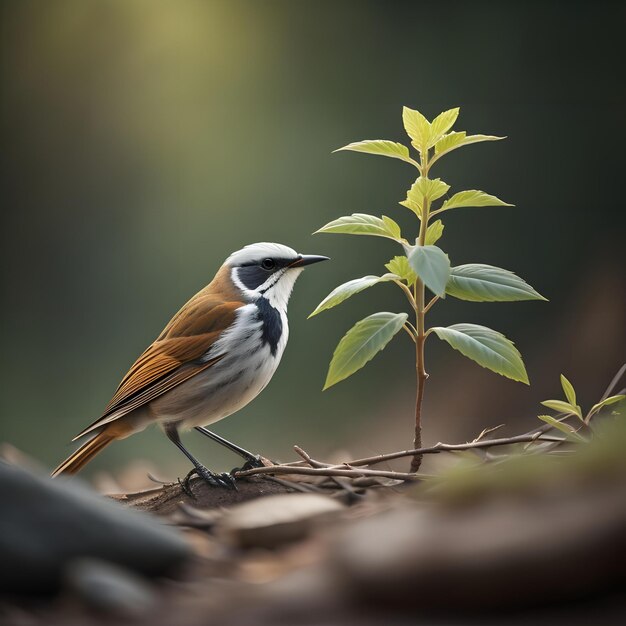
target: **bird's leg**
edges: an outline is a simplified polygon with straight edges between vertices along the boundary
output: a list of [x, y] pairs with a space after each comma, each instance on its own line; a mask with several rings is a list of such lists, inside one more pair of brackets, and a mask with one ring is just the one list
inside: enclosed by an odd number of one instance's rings
[[260, 456], [252, 453], [216, 434], [204, 427], [199, 426], [194, 428], [204, 435], [242, 457], [246, 461], [242, 467], [231, 470], [231, 474], [235, 472], [264, 466], [264, 464]]
[[175, 424], [167, 424], [164, 428], [165, 435], [184, 453], [194, 466], [194, 468], [186, 477], [183, 483], [183, 487], [189, 494], [189, 480], [195, 473], [206, 482], [212, 486], [232, 489], [236, 488], [234, 480], [230, 474], [217, 474], [212, 472], [197, 460], [182, 444], [177, 428]]
[[230, 473], [232, 475], [238, 472], [244, 471], [256, 468], [264, 467], [267, 465], [263, 461], [260, 456], [248, 460], [240, 467], [236, 467], [231, 470]]

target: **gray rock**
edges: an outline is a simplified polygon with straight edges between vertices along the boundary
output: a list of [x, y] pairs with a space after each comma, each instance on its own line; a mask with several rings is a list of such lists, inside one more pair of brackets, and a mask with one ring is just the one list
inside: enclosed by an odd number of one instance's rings
[[165, 526], [155, 518], [135, 511], [131, 511], [108, 499], [98, 495], [75, 479], [63, 480], [34, 475], [0, 461], [0, 592], [31, 593], [53, 591], [59, 587], [63, 570], [70, 561], [78, 557], [90, 557], [109, 561], [146, 575], [160, 575], [166, 573], [186, 559], [191, 553], [189, 546], [176, 531]]
[[145, 615], [156, 608], [158, 601], [156, 593], [144, 578], [125, 569], [107, 562], [95, 559], [81, 558], [71, 561], [67, 566], [64, 577], [65, 587], [75, 592], [78, 596], [89, 608], [104, 614], [128, 618], [137, 618]]
[[334, 516], [345, 508], [336, 501], [323, 495], [298, 493], [271, 496], [237, 505], [225, 513], [217, 526], [217, 532], [228, 541], [240, 547], [260, 547], [271, 548], [286, 543], [304, 538], [311, 530], [315, 524]]

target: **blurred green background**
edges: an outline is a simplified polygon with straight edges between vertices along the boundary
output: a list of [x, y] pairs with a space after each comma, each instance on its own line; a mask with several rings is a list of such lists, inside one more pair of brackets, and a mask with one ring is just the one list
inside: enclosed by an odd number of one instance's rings
[[[433, 339], [427, 346], [429, 379], [425, 405], [424, 441], [464, 440], [486, 427], [506, 422], [510, 433], [533, 428], [539, 400], [559, 394], [558, 375], [563, 371], [577, 387], [582, 403], [595, 402], [625, 357], [624, 240], [622, 194], [624, 122], [623, 40], [624, 4], [596, 2], [469, 2], [125, 0], [14, 0], [1, 4], [2, 209], [2, 380], [0, 438], [52, 467], [73, 449], [68, 440], [101, 413], [126, 369], [187, 298], [206, 284], [228, 253], [256, 240], [281, 241], [303, 252], [330, 255], [333, 262], [309, 269], [298, 281], [290, 308], [291, 339], [282, 364], [268, 389], [246, 409], [215, 427], [218, 432], [266, 455], [286, 459], [294, 442], [322, 457], [338, 449], [360, 454], [408, 447], [411, 443], [414, 378], [412, 347], [403, 335], [360, 373], [322, 394], [327, 364], [338, 339], [355, 321], [377, 310], [401, 310], [402, 295], [383, 285], [307, 322], [307, 315], [336, 284], [380, 269], [398, 251], [390, 241], [311, 233], [330, 219], [353, 212], [388, 213], [410, 233], [411, 213], [398, 205], [416, 174], [410, 166], [392, 160], [330, 151], [351, 141], [375, 137], [403, 141], [401, 105], [417, 108], [430, 118], [446, 108], [462, 106], [457, 129], [508, 136], [508, 141], [468, 147], [443, 160], [436, 173], [458, 190], [477, 187], [516, 204], [516, 208], [463, 209], [445, 215], [446, 231], [441, 243], [454, 263], [486, 262], [516, 271], [550, 299], [549, 303], [474, 304], [448, 300], [432, 312], [432, 323], [474, 322], [492, 326], [514, 339], [525, 357], [532, 385], [528, 388], [485, 371]], [[135, 458], [149, 458], [167, 478], [186, 471], [187, 461], [155, 428], [109, 448], [87, 470], [119, 469]], [[197, 435], [186, 436], [193, 449], [210, 467], [228, 469], [238, 460]]]

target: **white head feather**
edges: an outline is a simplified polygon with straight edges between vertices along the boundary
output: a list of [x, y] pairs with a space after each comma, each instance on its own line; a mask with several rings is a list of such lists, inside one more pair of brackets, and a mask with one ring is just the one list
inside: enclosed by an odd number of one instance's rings
[[261, 260], [267, 257], [272, 258], [296, 259], [299, 255], [296, 251], [289, 247], [281, 244], [268, 242], [258, 242], [260, 243], [249, 244], [242, 249], [232, 253], [225, 261], [226, 265], [234, 266]]

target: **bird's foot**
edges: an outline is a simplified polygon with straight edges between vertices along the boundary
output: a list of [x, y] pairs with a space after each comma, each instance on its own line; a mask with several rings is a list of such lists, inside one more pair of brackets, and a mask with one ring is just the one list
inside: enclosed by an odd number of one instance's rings
[[200, 478], [213, 487], [217, 487], [237, 490], [235, 479], [230, 473], [223, 473], [219, 474], [212, 472], [207, 468], [202, 465], [198, 465], [189, 472], [181, 483], [181, 487], [186, 494], [195, 499], [195, 496], [191, 490], [190, 479], [195, 475], [199, 476]]
[[231, 475], [236, 473], [266, 466], [266, 464], [263, 459], [260, 455], [255, 455], [257, 456], [252, 456], [240, 467], [233, 468], [230, 473]]
[[238, 490], [235, 477], [229, 472], [225, 472], [217, 475], [221, 483], [225, 488], [230, 489], [237, 491]]

